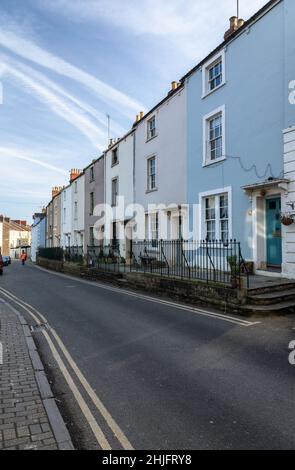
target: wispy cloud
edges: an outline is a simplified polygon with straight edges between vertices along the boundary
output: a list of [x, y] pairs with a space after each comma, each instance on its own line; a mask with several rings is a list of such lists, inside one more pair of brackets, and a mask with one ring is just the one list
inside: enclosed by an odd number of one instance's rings
[[[37, 155], [25, 149], [10, 147], [5, 147], [1, 146], [0, 149], [0, 159], [2, 159], [1, 167], [4, 165], [9, 166], [11, 159], [19, 159], [44, 168], [51, 171], [64, 175], [68, 175], [68, 171], [66, 170], [51, 164], [45, 161], [44, 157], [45, 156], [41, 154]], [[45, 157], [48, 158], [48, 155]]]
[[[99, 22], [104, 21], [115, 27], [125, 30], [136, 36], [150, 36], [158, 39], [156, 54], [162, 52], [171, 46], [180, 54], [184, 54], [189, 58], [199, 59], [216, 45], [217, 34], [221, 39], [227, 25], [226, 20], [236, 12], [234, 0], [225, 0], [217, 2], [216, 0], [141, 0], [139, 8], [139, 2], [132, 0], [98, 0], [52, 0], [46, 4], [42, 1], [38, 0], [39, 7], [49, 9], [56, 14], [61, 14], [77, 22]], [[261, 7], [268, 0], [248, 0], [241, 4], [241, 13], [244, 17], [248, 17]]]
[[[87, 115], [83, 110], [86, 106], [82, 102], [68, 94], [60, 87], [43, 75], [36, 72], [28, 66], [20, 65], [13, 61], [9, 58], [2, 55], [0, 58], [3, 67], [2, 74], [7, 74], [12, 78], [24, 85], [23, 89], [45, 104], [57, 115], [74, 126], [88, 138], [96, 148], [103, 149], [106, 142], [106, 135]], [[54, 89], [58, 91], [63, 95], [69, 98], [67, 101], [63, 97], [53, 91]], [[75, 100], [79, 105], [78, 107], [74, 102]]]
[[94, 92], [101, 100], [114, 107], [119, 112], [129, 118], [134, 119], [134, 114], [145, 107], [144, 106], [125, 94], [88, 73], [40, 47], [36, 44], [17, 34], [12, 31], [8, 30], [2, 25], [0, 32], [0, 45], [21, 57], [34, 63], [51, 70], [60, 75], [65, 76], [81, 84]]

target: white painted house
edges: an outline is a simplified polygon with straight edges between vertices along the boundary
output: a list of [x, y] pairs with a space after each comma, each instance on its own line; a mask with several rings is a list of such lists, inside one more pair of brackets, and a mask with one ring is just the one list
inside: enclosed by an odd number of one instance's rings
[[[136, 124], [135, 145], [136, 162], [135, 167], [135, 202], [144, 206], [146, 217], [145, 238], [154, 239], [162, 238], [159, 231], [162, 220], [165, 227], [161, 226], [167, 234], [167, 239], [176, 239], [181, 235], [187, 215], [185, 211], [181, 211], [179, 206], [187, 202], [187, 161], [186, 152], [187, 148], [186, 139], [187, 134], [186, 127], [186, 87], [174, 81], [172, 87], [166, 98], [144, 116], [140, 115]], [[168, 209], [149, 209], [149, 204], [163, 204], [171, 207]], [[160, 218], [164, 214], [164, 219]]]
[[63, 248], [72, 246], [72, 189], [71, 185], [69, 185], [63, 189], [61, 195], [61, 245]]
[[286, 223], [290, 223], [290, 225], [286, 225], [282, 224], [283, 255], [282, 272], [283, 276], [291, 279], [295, 279], [295, 127], [290, 127], [284, 131], [284, 172], [285, 178], [289, 181], [284, 192], [284, 196], [282, 198], [282, 215], [287, 217]]
[[74, 170], [77, 174], [73, 175], [73, 169], [71, 175], [71, 179], [71, 218], [72, 222], [71, 227], [71, 245], [74, 246], [83, 247], [84, 251], [84, 243], [85, 221], [85, 177], [84, 173], [78, 170]]
[[[125, 238], [125, 228], [131, 217], [126, 216], [125, 209], [129, 206], [133, 204], [134, 200], [134, 141], [135, 131], [132, 130], [122, 138], [112, 142], [105, 154], [105, 200], [106, 204], [112, 207], [113, 217], [113, 221], [109, 227], [109, 231], [105, 229], [106, 243], [111, 243], [120, 247], [120, 252], [123, 257], [129, 257], [131, 233]], [[120, 202], [119, 198], [121, 198], [120, 210], [116, 209]]]

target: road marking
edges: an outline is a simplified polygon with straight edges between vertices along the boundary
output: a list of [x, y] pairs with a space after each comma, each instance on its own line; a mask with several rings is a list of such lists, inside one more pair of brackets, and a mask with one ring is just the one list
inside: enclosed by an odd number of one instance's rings
[[41, 325], [41, 323], [37, 317], [26, 307], [19, 302], [18, 300], [22, 300], [21, 299], [17, 299], [14, 295], [9, 293], [9, 295], [8, 296], [8, 291], [6, 291], [2, 288], [0, 288], [0, 292], [6, 297], [13, 301], [20, 306], [31, 315], [35, 322], [39, 325]]
[[[260, 321], [251, 322], [243, 319], [232, 316], [214, 312], [211, 312], [207, 310], [195, 307], [192, 307], [166, 300], [156, 298], [142, 294], [130, 291], [122, 288], [118, 288], [110, 286], [96, 282], [87, 281], [82, 279], [75, 279], [76, 282], [83, 283], [91, 286], [118, 293], [130, 296], [139, 299], [172, 307], [177, 309], [194, 313], [201, 316], [211, 317], [216, 319], [246, 327], [251, 327], [257, 325], [261, 323]], [[51, 271], [45, 269], [37, 266], [33, 266], [37, 269], [39, 269], [46, 273], [65, 278], [67, 280], [71, 279], [73, 281], [72, 277], [64, 274]]]
[[3, 365], [3, 346], [1, 341], [0, 344], [0, 365]]
[[45, 337], [53, 355], [65, 379], [77, 402], [80, 408], [91, 428], [94, 434], [97, 441], [102, 449], [103, 450], [111, 450], [111, 447], [104, 434], [102, 430], [96, 421], [88, 406], [82, 396], [74, 382], [53, 343], [47, 332], [43, 330], [42, 332]]
[[80, 370], [75, 362], [70, 355], [68, 351], [55, 331], [51, 327], [50, 329], [66, 358], [88, 394], [94, 404], [104, 418], [109, 427], [117, 438], [125, 450], [134, 450], [131, 444], [120, 428], [107, 410], [90, 385], [83, 374]]
[[[37, 314], [42, 320], [42, 322], [48, 326], [49, 330], [54, 337], [72, 369], [97, 409], [103, 417], [111, 430], [125, 450], [134, 450], [134, 449], [130, 442], [114, 419], [112, 417], [87, 380], [74, 361], [66, 347], [54, 329], [49, 324], [47, 320], [37, 309], [3, 288], [0, 288], [1, 293], [20, 306], [32, 316], [39, 326], [41, 323], [36, 316]], [[43, 329], [43, 332], [47, 341], [49, 337]], [[64, 367], [70, 378], [71, 377], [63, 362]], [[36, 315], [31, 312], [32, 309]], [[50, 340], [54, 348], [55, 348], [51, 340]], [[48, 342], [50, 348], [52, 350], [51, 346]], [[63, 369], [61, 370], [63, 374], [64, 375]], [[91, 421], [88, 421], [90, 425]]]

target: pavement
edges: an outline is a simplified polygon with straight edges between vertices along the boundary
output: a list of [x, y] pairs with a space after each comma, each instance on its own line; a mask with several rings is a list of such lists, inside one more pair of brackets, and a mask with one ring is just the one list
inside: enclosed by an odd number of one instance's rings
[[162, 299], [49, 272], [28, 264], [24, 267], [14, 262], [0, 280], [0, 297], [20, 311], [33, 330], [33, 336], [50, 382], [57, 404], [70, 432], [75, 448], [112, 450], [121, 449], [165, 450], [218, 449], [295, 449], [295, 413], [294, 406], [295, 368], [289, 364], [289, 344], [295, 337], [295, 316], [248, 320], [211, 309], [196, 309]]
[[73, 448], [70, 438], [55, 402], [27, 323], [19, 312], [2, 299], [0, 299], [0, 435], [0, 450], [64, 450]]

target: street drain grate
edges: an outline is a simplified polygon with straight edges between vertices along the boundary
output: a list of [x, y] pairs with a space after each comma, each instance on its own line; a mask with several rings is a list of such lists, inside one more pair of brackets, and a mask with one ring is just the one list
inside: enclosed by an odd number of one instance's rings
[[44, 323], [45, 324], [42, 324], [31, 326], [30, 327], [31, 332], [34, 333], [41, 332], [45, 330], [49, 331], [49, 325]]

